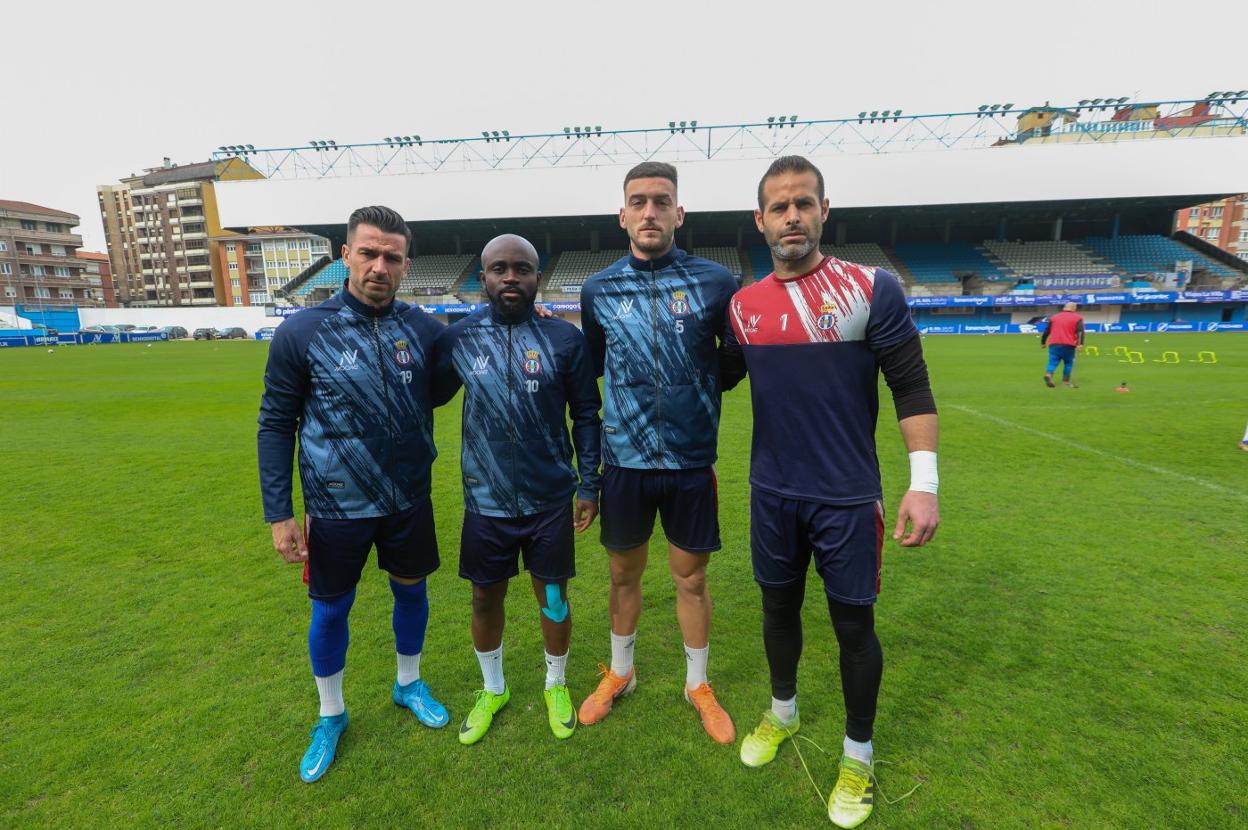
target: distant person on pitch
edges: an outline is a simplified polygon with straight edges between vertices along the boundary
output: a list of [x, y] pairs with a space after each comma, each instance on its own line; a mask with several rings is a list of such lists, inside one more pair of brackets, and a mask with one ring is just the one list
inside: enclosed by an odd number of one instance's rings
[[1049, 357], [1044, 379], [1046, 386], [1054, 389], [1053, 375], [1059, 364], [1063, 363], [1063, 383], [1070, 388], [1078, 388], [1072, 379], [1073, 368], [1077, 347], [1083, 347], [1085, 334], [1084, 320], [1077, 312], [1077, 305], [1073, 303], [1066, 303], [1060, 312], [1050, 317], [1048, 324], [1040, 340], [1041, 347], [1048, 345]]
[[[435, 455], [430, 387], [431, 351], [442, 324], [417, 308], [394, 299], [407, 265], [412, 233], [401, 216], [389, 208], [376, 206], [357, 209], [350, 217], [342, 257], [350, 272], [339, 294], [288, 319], [277, 330], [269, 351], [259, 417], [258, 454], [265, 520], [271, 523], [273, 545], [288, 563], [306, 563], [311, 611], [308, 644], [321, 712], [300, 767], [301, 778], [309, 784], [323, 776], [335, 758], [338, 741], [348, 723], [342, 688], [348, 641], [348, 617], [368, 554], [376, 545], [378, 566], [389, 573], [397, 666], [392, 702], [410, 710], [422, 724], [434, 728], [445, 726], [450, 717], [421, 678], [420, 664], [429, 612], [425, 580], [439, 565], [431, 499], [431, 466]], [[297, 437], [307, 535], [306, 540], [292, 506], [292, 472]]]
[[[460, 576], [472, 582], [472, 636], [484, 683], [458, 733], [465, 746], [481, 740], [512, 693], [503, 676], [504, 603], [510, 578], [519, 575], [517, 560], [522, 556], [538, 605], [547, 668], [544, 694], [548, 723], [556, 738], [570, 738], [578, 722], [565, 679], [571, 628], [566, 582], [575, 575], [574, 534], [589, 528], [598, 511], [600, 426], [598, 385], [584, 336], [572, 323], [536, 314], [534, 304], [540, 274], [538, 253], [525, 238], [509, 234], [492, 239], [481, 252], [482, 282], [489, 306], [445, 328], [435, 344], [434, 403], [441, 406], [464, 386], [461, 463], [465, 509], [461, 535]], [[566, 424], [569, 414], [572, 420], [571, 441]]]

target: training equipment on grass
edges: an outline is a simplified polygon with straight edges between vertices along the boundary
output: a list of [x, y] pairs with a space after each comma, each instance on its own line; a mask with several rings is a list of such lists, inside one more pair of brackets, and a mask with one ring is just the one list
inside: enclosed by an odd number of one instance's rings
[[1144, 358], [1142, 352], [1139, 351], [1127, 350], [1120, 357], [1118, 362], [1123, 363], [1139, 364], [1144, 363]]
[[1154, 359], [1153, 362], [1167, 364], [1176, 364], [1180, 363], [1178, 352], [1174, 351], [1163, 351], [1160, 359]]
[[1095, 346], [1084, 346], [1084, 352], [1085, 356], [1094, 356], [1099, 357], [1100, 355], [1099, 347]]
[[1198, 354], [1198, 360], [1193, 362], [1215, 364], [1218, 362], [1216, 354], [1212, 351], [1200, 351]]

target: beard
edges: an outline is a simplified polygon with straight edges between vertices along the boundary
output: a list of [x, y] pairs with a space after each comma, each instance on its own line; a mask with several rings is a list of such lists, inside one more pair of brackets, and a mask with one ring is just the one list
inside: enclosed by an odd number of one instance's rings
[[798, 244], [784, 243], [782, 239], [769, 244], [772, 255], [778, 260], [789, 262], [802, 260], [818, 247], [818, 240], [809, 238]]
[[531, 294], [522, 288], [518, 288], [518, 295], [508, 294], [504, 296], [501, 290], [495, 293], [486, 292], [487, 298], [497, 313], [505, 319], [512, 320], [521, 319], [528, 316], [534, 304], [536, 293]]
[[651, 255], [658, 255], [666, 252], [673, 245], [674, 234], [664, 234], [660, 229], [658, 239], [647, 238], [643, 238], [639, 232], [636, 238], [630, 236], [630, 240], [635, 248], [643, 253]]

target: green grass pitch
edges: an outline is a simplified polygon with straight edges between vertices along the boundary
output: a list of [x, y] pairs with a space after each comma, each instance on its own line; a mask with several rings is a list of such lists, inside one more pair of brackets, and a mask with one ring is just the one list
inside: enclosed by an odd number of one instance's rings
[[[761, 771], [742, 767], [736, 749], [711, 743], [680, 694], [684, 665], [665, 556], [653, 554], [637, 650], [639, 690], [603, 722], [556, 743], [544, 721], [538, 613], [526, 584], [513, 585], [505, 661], [513, 698], [480, 745], [460, 747], [453, 727], [431, 732], [389, 701], [394, 661], [386, 581], [370, 564], [355, 607], [345, 689], [352, 720], [333, 770], [314, 787], [300, 783], [296, 768], [317, 710], [306, 652], [307, 602], [297, 568], [280, 563], [261, 517], [255, 464], [255, 424], [266, 343], [213, 342], [5, 350], [0, 356], [0, 827], [635, 827], [816, 827], [827, 819], [791, 745]], [[883, 794], [893, 797], [922, 782], [912, 797], [878, 807], [867, 828], [1223, 828], [1248, 826], [1248, 454], [1236, 449], [1248, 416], [1248, 335], [1095, 336], [1103, 353], [1120, 344], [1140, 350], [1144, 363], [1122, 363], [1112, 355], [1081, 358], [1078, 390], [1042, 386], [1043, 352], [1032, 337], [929, 337], [925, 342], [941, 417], [942, 528], [932, 546], [910, 551], [888, 543], [877, 621], [887, 660], [875, 739]], [[750, 402], [745, 387], [726, 395], [719, 464], [723, 550], [712, 557], [712, 682], [742, 735], [753, 727], [769, 699], [758, 593], [750, 577], [747, 523]], [[461, 498], [458, 486], [458, 401], [438, 413], [434, 498], [444, 567], [431, 578], [431, 620], [422, 671], [459, 724], [480, 681], [469, 637], [469, 587], [456, 576]], [[811, 582], [805, 614], [806, 647], [799, 680], [804, 733], [835, 753], [844, 729], [834, 641], [817, 583]], [[579, 542], [569, 683], [579, 703], [609, 655], [606, 568], [595, 528]], [[909, 475], [886, 392], [878, 432], [888, 511], [893, 511]], [[801, 744], [812, 774], [825, 793], [835, 775], [835, 758]], [[1201, 349], [1217, 352], [1217, 364], [1192, 362]], [[1176, 350], [1182, 363], [1160, 363], [1162, 350]]]

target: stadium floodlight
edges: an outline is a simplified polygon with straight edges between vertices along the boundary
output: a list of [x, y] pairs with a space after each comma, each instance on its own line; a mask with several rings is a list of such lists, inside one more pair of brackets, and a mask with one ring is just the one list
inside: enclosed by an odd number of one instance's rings
[[861, 111], [858, 115], [858, 123], [862, 123], [865, 118], [867, 113], [865, 111]]
[[510, 134], [508, 130], [501, 130], [502, 134], [505, 139], [509, 141], [510, 139]]
[[412, 138], [418, 146], [423, 146], [423, 142], [420, 135], [413, 135]]
[[1002, 111], [1008, 111], [1013, 109], [1015, 103], [1007, 103], [1002, 105]]
[[487, 143], [490, 141], [490, 136], [488, 131], [482, 131], [482, 135], [485, 139]]
[[792, 126], [797, 120], [797, 116], [795, 115], [790, 115], [789, 117], [790, 125]]
[[600, 125], [596, 125], [595, 128], [595, 132], [597, 136], [601, 137], [602, 135], [602, 126]]
[[1090, 104], [1090, 99], [1079, 99], [1078, 104], [1080, 108], [1086, 106]]
[[255, 149], [253, 144], [246, 144], [245, 146], [247, 152], [254, 152]]
[[899, 110], [894, 110], [893, 114], [893, 118], [894, 122], [898, 121], [899, 117], [902, 115], [902, 111], [898, 109]]
[[335, 140], [328, 140], [328, 144], [332, 147], [336, 148], [337, 147], [336, 142]]
[[878, 115], [878, 110], [876, 111], [871, 111], [869, 116], [869, 120], [874, 121]]
[[583, 126], [583, 133], [587, 136], [591, 135], [592, 131], [590, 127], [589, 126], [585, 126], [584, 128]]
[[228, 151], [226, 146], [219, 146], [218, 149], [219, 151], [226, 152]]
[[581, 128], [578, 126], [573, 128], [575, 134], [579, 137], [581, 133]]
[[769, 127], [773, 127], [775, 122], [775, 116], [768, 116], [766, 120], [769, 126]]
[[1206, 97], [1207, 100], [1212, 100], [1220, 97], [1222, 93], [1217, 91], [1209, 93]]
[[697, 125], [697, 121], [693, 119], [690, 123], [691, 129], [695, 130], [696, 132]]
[[669, 129], [671, 133], [676, 133], [676, 121], [669, 121]]

